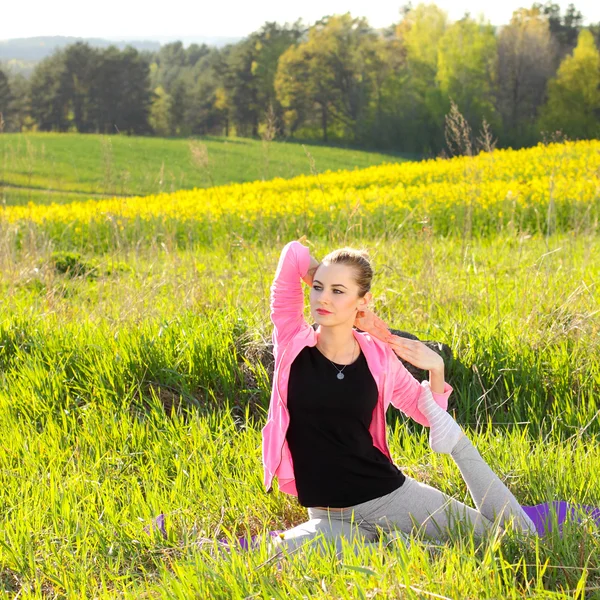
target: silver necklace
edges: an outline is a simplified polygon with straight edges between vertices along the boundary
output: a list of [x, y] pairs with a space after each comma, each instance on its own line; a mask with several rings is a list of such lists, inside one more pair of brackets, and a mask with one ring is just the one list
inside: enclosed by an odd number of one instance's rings
[[[345, 376], [342, 371], [349, 365], [345, 364], [341, 370], [337, 368], [337, 366], [329, 359], [328, 359], [335, 369], [336, 369], [337, 373], [336, 377], [340, 380], [343, 380]], [[353, 338], [354, 343], [353, 347], [353, 351], [351, 363], [348, 364], [351, 364], [354, 362], [354, 351], [355, 349], [356, 339]]]

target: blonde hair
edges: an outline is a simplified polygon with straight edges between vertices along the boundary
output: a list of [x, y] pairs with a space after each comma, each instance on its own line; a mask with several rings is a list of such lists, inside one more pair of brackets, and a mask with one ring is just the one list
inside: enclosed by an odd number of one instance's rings
[[373, 276], [373, 272], [367, 252], [350, 248], [342, 248], [333, 251], [322, 259], [321, 264], [341, 264], [349, 266], [353, 268], [355, 272], [355, 281], [359, 288], [359, 297], [364, 297], [366, 293], [370, 291]]

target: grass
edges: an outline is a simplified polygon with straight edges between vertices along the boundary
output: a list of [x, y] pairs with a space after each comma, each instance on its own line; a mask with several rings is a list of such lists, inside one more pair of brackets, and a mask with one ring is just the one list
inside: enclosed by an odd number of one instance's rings
[[[392, 326], [413, 332], [422, 339], [437, 339], [450, 345], [460, 360], [450, 366], [461, 420], [477, 426], [491, 418], [497, 422], [530, 422], [530, 428], [545, 429], [545, 419], [561, 418], [563, 433], [592, 421], [600, 388], [600, 366], [597, 359], [600, 328], [598, 290], [600, 267], [593, 257], [600, 252], [598, 237], [575, 239], [565, 236], [553, 238], [550, 250], [544, 238], [491, 238], [471, 246], [465, 255], [461, 239], [410, 238], [389, 243], [363, 241], [372, 253], [377, 272], [374, 307]], [[76, 356], [94, 355], [93, 365], [100, 365], [95, 347], [114, 357], [117, 347], [104, 347], [104, 341], [118, 335], [146, 369], [165, 370], [178, 380], [177, 391], [224, 386], [222, 396], [234, 397], [246, 393], [236, 382], [235, 363], [225, 362], [216, 380], [206, 379], [215, 369], [210, 360], [196, 354], [210, 338], [218, 339], [224, 357], [234, 338], [254, 335], [258, 339], [269, 338], [268, 291], [278, 251], [249, 241], [232, 247], [225, 238], [220, 246], [193, 250], [145, 249], [99, 256], [57, 253], [4, 257], [3, 310], [19, 326], [1, 330], [8, 341], [18, 334], [28, 340], [22, 364], [32, 363], [36, 350], [53, 355], [59, 348]], [[2, 353], [18, 351], [19, 343], [7, 341]], [[317, 241], [316, 255], [325, 254], [329, 244]], [[265, 385], [259, 403], [265, 408], [270, 386]], [[90, 320], [90, 331], [80, 327]], [[34, 383], [26, 382], [24, 392]], [[85, 376], [92, 382], [93, 372]]]
[[[269, 335], [267, 291], [278, 256], [277, 243], [246, 239], [235, 248], [225, 241], [210, 248], [171, 250], [149, 246], [101, 255], [58, 256], [48, 249], [0, 254], [0, 437], [3, 451], [0, 455], [0, 585], [7, 597], [34, 598], [271, 598], [445, 597], [450, 598], [593, 598], [600, 588], [600, 536], [594, 524], [572, 525], [564, 536], [524, 539], [509, 531], [478, 543], [463, 535], [445, 544], [382, 542], [380, 547], [346, 548], [341, 558], [332, 550], [299, 552], [278, 565], [269, 561], [265, 543], [257, 551], [222, 553], [214, 540], [288, 527], [305, 519], [305, 512], [290, 496], [263, 493], [259, 435], [270, 388], [264, 344]], [[452, 409], [474, 438], [478, 448], [524, 505], [557, 499], [600, 505], [597, 399], [600, 394], [598, 262], [599, 239], [564, 236], [516, 238], [502, 237], [473, 241], [466, 253], [461, 240], [409, 237], [390, 243], [367, 239], [354, 241], [371, 249], [377, 273], [376, 310], [394, 326], [450, 344], [457, 360], [447, 374], [454, 387]], [[398, 417], [389, 419], [392, 454], [406, 473], [465, 500], [466, 488], [450, 458], [430, 453], [424, 430]], [[169, 538], [145, 534], [143, 530], [160, 511], [166, 515]], [[314, 240], [313, 252], [320, 257], [330, 246], [330, 241]]]
[[[0, 183], [0, 204], [61, 203], [97, 197], [144, 195], [231, 183], [240, 183], [277, 177], [287, 178], [311, 173], [311, 164], [301, 143], [266, 142], [241, 138], [208, 137], [197, 140], [171, 139], [117, 135], [113, 136], [42, 133], [36, 134], [1, 134], [0, 139]], [[306, 147], [318, 171], [359, 168], [403, 160], [400, 156], [316, 145]]]
[[[68, 237], [73, 223], [19, 221], [18, 226], [0, 218], [0, 598], [56, 599], [87, 598], [416, 598], [600, 598], [600, 530], [588, 520], [567, 524], [563, 534], [525, 538], [508, 529], [477, 542], [464, 531], [443, 545], [414, 538], [409, 544], [384, 538], [378, 546], [345, 547], [340, 557], [330, 544], [322, 553], [308, 547], [279, 562], [271, 561], [265, 538], [257, 550], [224, 552], [216, 541], [291, 527], [307, 517], [295, 499], [278, 492], [263, 492], [260, 438], [270, 391], [268, 292], [280, 249], [295, 231], [269, 226], [227, 230], [201, 243], [193, 238], [194, 222], [185, 224], [190, 237], [177, 238], [177, 218], [153, 233], [124, 218], [113, 243], [93, 245], [88, 236]], [[374, 309], [393, 326], [451, 346], [455, 359], [447, 365], [447, 379], [454, 388], [450, 408], [488, 462], [524, 505], [556, 500], [600, 506], [600, 410], [600, 239], [596, 222], [526, 233], [513, 223], [479, 236], [463, 227], [464, 206], [448, 206], [469, 236], [439, 234], [437, 229], [395, 227], [392, 236], [385, 218], [358, 229], [350, 219], [331, 220], [327, 232], [317, 236], [305, 214], [297, 218], [298, 235], [307, 233], [315, 257], [343, 244], [369, 248], [375, 269]], [[450, 457], [431, 453], [424, 429], [390, 410], [389, 441], [393, 457], [405, 473], [470, 503], [465, 485]], [[168, 537], [144, 530], [158, 513], [166, 514]], [[46, 180], [53, 169], [40, 158], [30, 176]], [[80, 159], [82, 143], [103, 143], [93, 136], [73, 140], [73, 162]], [[468, 182], [474, 198], [483, 186], [474, 178]], [[132, 173], [142, 169], [130, 156]]]
[[[2, 425], [16, 432], [9, 439], [1, 462], [5, 478], [1, 499], [7, 510], [3, 516], [2, 577], [6, 591], [33, 598], [52, 597], [210, 598], [283, 597], [360, 598], [376, 592], [381, 597], [424, 597], [420, 590], [452, 598], [550, 598], [585, 597], [574, 593], [580, 584], [592, 591], [600, 582], [597, 530], [590, 524], [579, 526], [562, 538], [521, 539], [509, 532], [474, 545], [466, 536], [438, 546], [416, 541], [407, 548], [400, 542], [375, 547], [346, 548], [341, 559], [332, 552], [299, 552], [279, 565], [269, 562], [266, 546], [252, 552], [219, 553], [213, 540], [285, 527], [304, 518], [301, 511], [281, 495], [268, 496], [261, 490], [258, 430], [246, 421], [235, 422], [229, 414], [167, 416], [156, 402], [149, 413], [133, 414], [129, 406], [94, 406], [52, 416], [37, 431], [32, 422], [14, 415]], [[538, 500], [549, 488], [570, 497], [588, 474], [572, 467], [572, 458], [600, 461], [598, 446], [580, 439], [566, 446], [553, 442], [531, 454], [531, 442], [514, 432], [505, 436], [481, 435], [474, 439], [501, 475], [510, 482], [524, 502]], [[405, 471], [462, 498], [465, 494], [455, 467], [446, 459], [428, 453], [423, 435], [403, 443], [394, 435], [392, 452]], [[169, 539], [143, 533], [154, 514], [166, 513]], [[598, 477], [592, 473], [587, 499], [597, 499]], [[506, 467], [506, 445], [518, 458]]]

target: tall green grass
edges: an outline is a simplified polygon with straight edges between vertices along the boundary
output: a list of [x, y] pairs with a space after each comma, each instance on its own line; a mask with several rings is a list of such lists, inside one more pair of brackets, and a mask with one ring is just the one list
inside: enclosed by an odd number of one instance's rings
[[[279, 563], [271, 561], [265, 543], [256, 552], [220, 552], [215, 541], [287, 527], [305, 517], [292, 500], [278, 494], [266, 495], [262, 488], [258, 430], [251, 419], [234, 419], [228, 412], [165, 415], [157, 398], [147, 397], [151, 405], [144, 411], [132, 410], [131, 405], [89, 405], [51, 413], [42, 424], [12, 408], [10, 396], [0, 395], [3, 440], [1, 501], [0, 580], [6, 594], [30, 598], [149, 597], [172, 598], [319, 597], [360, 598], [376, 592], [382, 597], [425, 597], [424, 591], [452, 598], [588, 598], [580, 589], [597, 590], [600, 582], [598, 529], [590, 522], [568, 526], [563, 536], [523, 539], [508, 531], [477, 543], [463, 534], [442, 545], [414, 540], [407, 549], [400, 540], [384, 539], [378, 547], [347, 547], [339, 558], [332, 549], [320, 554], [308, 548]], [[540, 447], [515, 431], [501, 436], [488, 432], [474, 437], [477, 445], [523, 503], [534, 503], [551, 496], [593, 503], [600, 500], [599, 472], [585, 467], [600, 460], [598, 445], [580, 437], [566, 444], [549, 439]], [[405, 472], [461, 498], [467, 495], [450, 458], [429, 453], [424, 435], [403, 436], [399, 427], [391, 438], [392, 453]], [[159, 511], [166, 515], [169, 538], [143, 532]]]
[[[240, 405], [267, 406], [270, 387], [267, 373], [270, 329], [268, 311], [269, 286], [279, 249], [255, 243], [191, 251], [141, 250], [99, 257], [71, 254], [73, 272], [63, 265], [64, 255], [41, 253], [4, 259], [4, 315], [13, 315], [0, 326], [0, 363], [8, 371], [16, 364], [32, 369], [22, 385], [22, 397], [33, 394], [37, 373], [52, 356], [62, 356], [56, 367], [81, 371], [80, 376], [60, 374], [60, 398], [73, 396], [66, 383], [84, 381], [122, 396], [128, 386], [160, 384], [193, 402], [235, 400]], [[453, 403], [462, 421], [477, 427], [491, 421], [509, 426], [526, 423], [533, 432], [542, 431], [551, 424], [566, 436], [587, 423], [593, 432], [598, 429], [595, 417], [600, 386], [599, 336], [600, 328], [598, 284], [600, 265], [593, 257], [600, 252], [598, 237], [575, 239], [568, 236], [550, 239], [496, 238], [481, 241], [465, 250], [460, 240], [410, 238], [386, 245], [378, 241], [358, 243], [371, 249], [377, 271], [374, 307], [392, 327], [409, 331], [424, 339], [438, 340], [450, 345], [456, 358], [448, 367], [448, 375], [456, 390]], [[313, 248], [316, 255], [324, 255], [329, 246], [321, 241]]]
[[[71, 255], [55, 254], [53, 243], [14, 246], [0, 236], [0, 594], [7, 598], [425, 598], [591, 598], [600, 596], [600, 533], [593, 523], [569, 524], [562, 537], [522, 538], [509, 530], [477, 543], [466, 533], [444, 544], [384, 539], [377, 546], [346, 547], [339, 557], [330, 545], [323, 553], [307, 548], [281, 561], [271, 561], [266, 541], [255, 552], [222, 552], [215, 540], [291, 527], [307, 517], [292, 497], [263, 491], [259, 436], [270, 392], [268, 292], [280, 249], [287, 240], [248, 238], [183, 249], [148, 243], [96, 254], [74, 247]], [[393, 326], [450, 345], [455, 355], [446, 375], [454, 388], [450, 407], [487, 460], [524, 505], [558, 499], [600, 506], [600, 454], [597, 400], [600, 396], [600, 239], [596, 236], [494, 236], [477, 240], [408, 235], [393, 241], [336, 236], [313, 240], [312, 252], [318, 257], [344, 242], [369, 248], [375, 265], [374, 309]], [[408, 474], [470, 503], [466, 488], [450, 458], [430, 452], [424, 429], [390, 413], [390, 446], [396, 462]], [[160, 512], [166, 515], [169, 538], [143, 531]]]

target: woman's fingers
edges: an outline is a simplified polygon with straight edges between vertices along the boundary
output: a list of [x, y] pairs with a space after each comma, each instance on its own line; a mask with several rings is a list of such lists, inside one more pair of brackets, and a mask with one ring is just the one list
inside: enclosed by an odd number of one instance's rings
[[400, 336], [394, 335], [394, 342], [407, 348], [415, 348], [422, 345], [422, 342], [415, 340], [408, 339]]
[[399, 357], [418, 368], [429, 370], [436, 368], [443, 367], [443, 359], [435, 352], [419, 341], [415, 340], [411, 340], [394, 335], [389, 342], [390, 346]]
[[386, 326], [376, 325], [373, 331], [373, 334], [384, 341], [388, 342], [391, 338], [391, 334], [389, 330]]
[[398, 336], [392, 335], [389, 342], [391, 345], [401, 351], [407, 352], [414, 351], [413, 347], [410, 345], [405, 343], [407, 340]]
[[411, 352], [405, 347], [401, 345], [394, 342], [390, 342], [390, 345], [395, 352], [400, 355], [405, 356], [412, 355], [412, 352]]
[[367, 308], [358, 311], [355, 320], [355, 326], [362, 330], [367, 332], [384, 342], [388, 342], [391, 334], [385, 322], [376, 316], [373, 312]]

